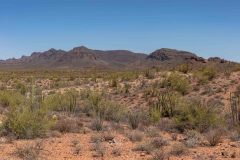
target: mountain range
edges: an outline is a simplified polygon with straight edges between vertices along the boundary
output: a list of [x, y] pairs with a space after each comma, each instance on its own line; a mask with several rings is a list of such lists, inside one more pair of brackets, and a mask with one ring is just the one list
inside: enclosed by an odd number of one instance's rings
[[126, 50], [106, 50], [108, 51], [90, 49], [84, 46], [80, 46], [72, 49], [68, 51], [52, 49], [44, 52], [34, 52], [29, 56], [22, 56], [21, 58], [17, 59], [14, 58], [0, 61], [0, 69], [33, 69], [73, 69], [73, 70], [90, 68], [105, 69], [139, 69], [156, 66], [161, 67], [173, 67], [183, 63], [191, 64], [196, 66], [201, 65], [212, 63], [226, 63], [227, 61], [217, 57], [214, 57], [207, 59], [200, 57], [195, 54], [190, 52], [164, 48], [155, 51], [149, 54], [137, 53]]

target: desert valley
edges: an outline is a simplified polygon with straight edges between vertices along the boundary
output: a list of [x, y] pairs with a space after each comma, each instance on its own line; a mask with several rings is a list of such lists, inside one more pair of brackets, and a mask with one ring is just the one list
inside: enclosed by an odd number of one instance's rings
[[126, 50], [96, 50], [81, 46], [68, 51], [52, 49], [44, 52], [35, 52], [28, 56], [23, 56], [18, 59], [0, 60], [0, 160], [90, 160], [94, 159], [117, 160], [205, 160], [240, 159], [240, 64], [217, 57], [205, 59], [191, 52], [163, 48], [148, 54], [136, 53]]

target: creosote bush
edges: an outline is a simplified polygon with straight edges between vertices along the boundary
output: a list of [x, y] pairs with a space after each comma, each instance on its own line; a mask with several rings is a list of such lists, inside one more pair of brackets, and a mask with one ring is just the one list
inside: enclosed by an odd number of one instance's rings
[[167, 78], [162, 81], [161, 86], [166, 88], [170, 88], [174, 90], [175, 90], [183, 95], [187, 94], [190, 88], [189, 81], [189, 79], [187, 77], [176, 72], [172, 73], [167, 77]]
[[3, 132], [4, 134], [8, 134], [10, 133], [14, 135], [18, 138], [33, 138], [41, 136], [44, 136], [47, 131], [51, 128], [54, 123], [54, 121], [49, 115], [49, 109], [43, 105], [41, 99], [38, 99], [39, 95], [36, 95], [36, 91], [35, 87], [33, 87], [31, 95], [29, 99], [27, 99], [23, 100], [20, 104], [12, 105], [9, 108], [9, 112], [8, 112], [3, 124]]
[[195, 129], [199, 131], [200, 132], [204, 132], [208, 130], [209, 128], [213, 128], [223, 124], [223, 119], [219, 116], [217, 110], [216, 112], [216, 107], [212, 106], [209, 106], [208, 104], [198, 101], [194, 100], [190, 102], [188, 101], [182, 104], [177, 115], [175, 117], [176, 126], [178, 130], [183, 131], [187, 129], [192, 130], [190, 129]]
[[106, 95], [103, 94], [103, 92], [93, 91], [89, 91], [88, 95], [84, 98], [85, 102], [85, 105], [84, 110], [87, 114], [88, 115], [93, 117], [97, 117], [102, 120], [105, 120], [118, 122], [122, 120], [126, 114], [127, 112], [125, 111], [127, 111], [126, 107], [115, 102], [111, 101], [107, 99]]
[[19, 104], [23, 103], [24, 99], [24, 97], [18, 92], [12, 91], [2, 90], [4, 91], [0, 91], [0, 106], [6, 107], [19, 105]]
[[78, 92], [75, 90], [68, 90], [68, 91], [62, 94], [58, 93], [53, 94], [46, 97], [45, 98], [43, 102], [43, 104], [51, 110], [58, 111], [72, 112], [76, 111], [77, 107], [77, 102]]
[[200, 84], [204, 84], [208, 82], [209, 81], [213, 80], [216, 76], [217, 72], [215, 71], [217, 70], [212, 67], [205, 67], [201, 69], [195, 73], [196, 78], [197, 77]]
[[189, 71], [189, 65], [186, 63], [182, 64], [178, 67], [179, 72], [181, 72], [185, 74], [187, 74]]

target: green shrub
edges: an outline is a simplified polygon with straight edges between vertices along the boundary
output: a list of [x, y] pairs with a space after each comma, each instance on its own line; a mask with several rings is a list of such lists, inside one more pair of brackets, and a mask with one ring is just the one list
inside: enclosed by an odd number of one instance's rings
[[181, 64], [178, 68], [179, 72], [183, 72], [181, 73], [187, 74], [189, 71], [189, 65], [185, 63], [186, 64]]
[[159, 121], [161, 117], [161, 112], [158, 108], [154, 106], [155, 107], [151, 107], [149, 111], [149, 117], [151, 122], [155, 123], [159, 122]]
[[92, 116], [96, 117], [96, 116], [102, 119], [104, 118], [105, 109], [104, 109], [102, 105], [101, 105], [104, 100], [103, 101], [104, 97], [104, 96], [103, 92], [99, 91], [89, 91], [88, 95], [86, 95], [84, 102], [85, 102], [84, 107], [85, 112], [89, 115]]
[[200, 84], [204, 84], [208, 82], [209, 81], [210, 81], [215, 78], [217, 73], [215, 69], [212, 67], [206, 67], [204, 68], [203, 68], [197, 72], [195, 74], [196, 78], [197, 77]]
[[14, 135], [18, 138], [33, 138], [45, 135], [45, 134], [52, 125], [54, 123], [52, 119], [49, 116], [49, 112], [48, 108], [44, 107], [41, 100], [36, 98], [37, 97], [35, 88], [33, 85], [32, 92], [29, 99], [26, 99], [19, 104], [15, 105], [10, 105], [9, 111], [4, 122], [3, 127], [6, 132], [6, 134], [10, 133]]
[[163, 80], [161, 86], [164, 87], [169, 87], [184, 95], [188, 92], [190, 88], [189, 81], [186, 77], [177, 73], [171, 73], [167, 78]]
[[127, 112], [127, 108], [124, 106], [112, 101], [104, 101], [106, 102], [102, 102], [103, 108], [105, 109], [104, 118], [104, 119], [109, 121], [120, 122], [125, 116]]
[[58, 93], [51, 95], [48, 96], [44, 98], [44, 102], [43, 102], [45, 106], [49, 108], [50, 110], [59, 111], [74, 112], [77, 108], [77, 102], [78, 92], [74, 90], [70, 90], [62, 94]]
[[52, 125], [53, 124], [53, 120], [48, 116], [48, 111], [44, 108], [38, 108], [32, 109], [31, 105], [26, 105], [22, 104], [24, 105], [11, 107], [11, 108], [4, 123], [4, 129], [8, 132], [6, 133], [11, 133], [15, 135], [18, 138], [33, 138], [41, 136], [44, 136], [45, 134]]
[[23, 95], [25, 95], [27, 91], [27, 87], [23, 84], [21, 83], [17, 83], [16, 85], [16, 89]]
[[21, 104], [24, 100], [24, 98], [20, 93], [13, 91], [8, 91], [4, 90], [6, 91], [0, 91], [0, 105], [5, 106], [3, 107], [14, 106]]
[[213, 106], [208, 106], [208, 104], [205, 104], [198, 101], [193, 101], [191, 102], [187, 102], [186, 104], [182, 104], [181, 108], [177, 115], [175, 117], [176, 126], [180, 131], [184, 131], [184, 129], [189, 129], [189, 130], [193, 129], [197, 129], [199, 132], [203, 132], [210, 128], [211, 127], [216, 127], [223, 122], [222, 118], [218, 115], [218, 112], [217, 112], [215, 107]]
[[161, 116], [164, 117], [173, 117], [175, 114], [177, 106], [179, 102], [178, 96], [172, 92], [168, 91], [158, 94], [157, 101], [150, 106], [150, 111], [149, 116], [150, 114], [150, 119], [154, 121], [154, 122], [158, 122]]
[[85, 107], [84, 109], [87, 114], [94, 117], [98, 117], [101, 119], [105, 119], [105, 120], [118, 122], [122, 120], [125, 117], [127, 109], [126, 107], [115, 102], [108, 100], [106, 96], [101, 92], [95, 91], [91, 91], [87, 97], [85, 101]]

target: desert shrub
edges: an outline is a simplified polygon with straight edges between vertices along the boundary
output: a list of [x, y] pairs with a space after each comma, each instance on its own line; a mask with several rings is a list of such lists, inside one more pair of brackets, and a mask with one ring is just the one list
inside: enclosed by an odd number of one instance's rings
[[82, 129], [83, 125], [80, 121], [77, 120], [70, 117], [64, 117], [66, 116], [62, 117], [58, 118], [58, 119], [54, 126], [53, 125], [53, 129], [63, 133], [71, 132], [73, 133], [77, 133]]
[[149, 69], [147, 70], [146, 70], [144, 74], [146, 78], [151, 79], [153, 79], [155, 76], [154, 71]]
[[168, 154], [166, 151], [165, 151], [161, 149], [162, 150], [155, 151], [152, 156], [152, 160], [166, 160], [170, 158], [169, 152]]
[[159, 92], [155, 86], [150, 86], [146, 88], [145, 87], [144, 93], [144, 95], [147, 99], [147, 97], [155, 97], [159, 95]]
[[115, 135], [110, 132], [106, 132], [102, 134], [102, 136], [104, 140], [105, 141], [109, 141], [107, 142], [112, 141], [113, 141], [115, 137]]
[[42, 144], [39, 142], [35, 143], [37, 144], [31, 145], [33, 144], [29, 145], [26, 145], [19, 147], [16, 148], [14, 152], [14, 156], [15, 155], [20, 158], [24, 160], [39, 160], [40, 158], [40, 152], [42, 149]]
[[173, 119], [165, 118], [161, 118], [157, 125], [158, 128], [163, 131], [167, 131], [171, 132], [171, 131], [175, 130], [175, 123]]
[[26, 99], [25, 101], [18, 105], [14, 105], [10, 106], [9, 111], [4, 122], [4, 129], [6, 132], [6, 134], [10, 133], [14, 135], [18, 138], [32, 138], [41, 136], [45, 135], [45, 134], [53, 124], [54, 123], [53, 119], [49, 116], [49, 112], [48, 108], [47, 108], [42, 105], [41, 106], [42, 102], [41, 99], [38, 99], [34, 88], [30, 97], [30, 99]]
[[93, 143], [103, 142], [104, 140], [102, 135], [98, 134], [93, 134], [90, 139], [90, 142]]
[[189, 72], [189, 65], [185, 63], [186, 64], [182, 64], [178, 67], [178, 71], [183, 73], [186, 74]]
[[105, 99], [103, 92], [99, 91], [89, 91], [88, 95], [86, 96], [85, 103], [85, 107], [84, 109], [87, 114], [91, 116], [95, 116], [96, 118], [96, 116], [102, 119], [104, 118], [105, 110], [103, 105], [102, 104], [102, 103]]
[[125, 83], [123, 87], [122, 91], [124, 94], [128, 94], [130, 91], [131, 85], [127, 83]]
[[127, 109], [126, 107], [115, 102], [108, 100], [106, 96], [104, 96], [102, 92], [90, 92], [87, 94], [89, 94], [85, 101], [85, 106], [84, 111], [89, 115], [94, 117], [98, 117], [103, 120], [105, 119], [105, 120], [118, 122], [122, 120], [125, 117]]
[[98, 143], [94, 143], [92, 147], [92, 150], [95, 151], [95, 155], [93, 156], [98, 157], [103, 157], [104, 156], [106, 152], [106, 147], [100, 142], [96, 142]]
[[187, 93], [190, 87], [189, 84], [189, 80], [184, 76], [177, 73], [172, 73], [172, 75], [171, 73], [167, 79], [168, 84], [171, 88], [184, 95]]
[[117, 156], [121, 156], [122, 154], [122, 149], [120, 148], [113, 148], [112, 153], [112, 155]]
[[155, 127], [152, 126], [150, 127], [145, 130], [145, 134], [149, 137], [158, 137], [159, 135], [159, 130]]
[[0, 105], [5, 106], [3, 107], [14, 106], [21, 104], [22, 102], [23, 104], [24, 98], [20, 93], [13, 91], [9, 91], [3, 90], [5, 91], [0, 91]]
[[163, 88], [170, 88], [177, 91], [178, 92], [184, 95], [187, 93], [190, 88], [189, 81], [189, 79], [187, 77], [176, 72], [172, 73], [164, 78], [161, 82], [160, 87]]
[[45, 134], [53, 124], [54, 123], [52, 119], [48, 117], [48, 111], [43, 108], [35, 109], [34, 110], [28, 105], [20, 105], [22, 106], [12, 107], [7, 115], [7, 119], [4, 123], [4, 127], [7, 132], [7, 133], [11, 133], [18, 137], [19, 138], [32, 138], [45, 135]]
[[164, 92], [163, 92], [157, 96], [157, 100], [151, 105], [149, 111], [150, 119], [154, 122], [158, 122], [160, 119], [160, 117], [173, 117], [175, 115], [176, 109], [178, 105], [179, 101], [178, 96], [172, 92], [168, 91]]
[[111, 82], [110, 86], [113, 87], [117, 87], [118, 83], [117, 82], [117, 78], [116, 80], [115, 78], [111, 80]]
[[220, 143], [223, 137], [223, 133], [225, 133], [220, 129], [213, 129], [209, 131], [208, 131], [205, 136], [207, 141], [209, 142], [210, 146], [215, 146]]
[[138, 142], [142, 141], [142, 140], [144, 136], [144, 134], [142, 132], [138, 131], [134, 131], [128, 134], [128, 138], [133, 142]]
[[142, 119], [142, 114], [140, 112], [136, 111], [137, 112], [130, 112], [128, 115], [128, 121], [132, 129], [137, 129]]
[[229, 136], [230, 140], [233, 141], [240, 141], [240, 132], [238, 131], [232, 131]]
[[239, 96], [240, 96], [240, 85], [236, 87], [235, 94]]
[[195, 147], [200, 143], [201, 139], [201, 134], [198, 132], [194, 130], [189, 130], [184, 134], [186, 134], [186, 138], [185, 145], [190, 148]]
[[212, 67], [205, 67], [199, 70], [199, 71], [195, 73], [196, 78], [197, 77], [200, 84], [204, 84], [208, 82], [209, 81], [210, 81], [215, 78], [217, 73], [216, 70]]
[[16, 89], [23, 95], [25, 95], [27, 91], [27, 87], [22, 83], [17, 83], [16, 85]]
[[155, 123], [159, 122], [159, 121], [161, 117], [161, 113], [159, 109], [157, 107], [153, 106], [149, 109], [149, 117], [151, 122]]
[[105, 109], [104, 118], [104, 119], [109, 121], [120, 122], [125, 116], [127, 112], [127, 108], [124, 106], [112, 101], [104, 101], [106, 102], [102, 102], [103, 108]]
[[91, 124], [91, 126], [90, 126], [92, 130], [100, 131], [103, 130], [103, 122], [100, 118], [96, 118], [96, 120], [95, 118]]
[[80, 146], [80, 141], [76, 139], [75, 138], [72, 142], [73, 152], [73, 154], [78, 155], [79, 155], [82, 149], [81, 144]]
[[78, 92], [74, 90], [70, 90], [62, 94], [58, 93], [51, 95], [48, 96], [44, 98], [43, 104], [51, 110], [58, 111], [72, 112], [76, 111], [77, 107], [77, 102]]
[[170, 154], [176, 156], [180, 156], [186, 154], [188, 150], [187, 149], [183, 144], [177, 144], [173, 146], [171, 150]]
[[212, 106], [208, 106], [208, 104], [205, 104], [201, 102], [195, 100], [191, 102], [187, 102], [181, 105], [180, 111], [178, 113], [175, 117], [176, 126], [180, 131], [184, 131], [185, 129], [189, 129], [189, 130], [193, 129], [197, 129], [198, 131], [203, 132], [212, 127], [214, 128], [223, 123], [223, 119], [219, 116], [217, 110], [216, 112], [216, 107]]
[[155, 149], [151, 147], [153, 146], [149, 145], [149, 143], [139, 143], [141, 144], [137, 144], [133, 149], [133, 151], [137, 151], [140, 152], [138, 151], [143, 152], [147, 152], [145, 153], [149, 154]]
[[165, 140], [162, 136], [158, 136], [160, 137], [157, 137], [152, 140], [151, 141], [150, 143], [152, 147], [153, 148], [157, 149], [162, 148], [162, 147], [167, 145], [168, 143], [166, 139]]

